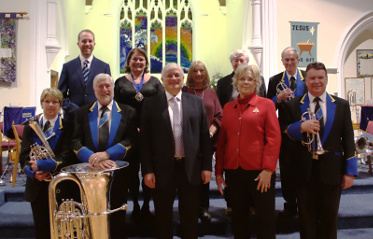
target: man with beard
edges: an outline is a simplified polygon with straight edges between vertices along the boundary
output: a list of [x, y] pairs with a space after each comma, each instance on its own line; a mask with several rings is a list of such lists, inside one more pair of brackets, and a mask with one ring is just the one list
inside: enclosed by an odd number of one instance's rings
[[[137, 130], [135, 109], [129, 106], [120, 104], [113, 100], [114, 93], [113, 89], [114, 85], [113, 79], [107, 74], [98, 74], [93, 81], [94, 91], [97, 101], [90, 105], [86, 105], [77, 110], [74, 120], [74, 131], [72, 139], [72, 146], [74, 151], [82, 162], [88, 162], [92, 166], [101, 169], [108, 169], [112, 168], [117, 160], [124, 160], [130, 157], [129, 152], [136, 140]], [[111, 208], [117, 208], [127, 201], [127, 187], [125, 177], [125, 170], [119, 170], [111, 187], [111, 195], [110, 200]], [[110, 215], [110, 230], [112, 239], [126, 238], [124, 227], [125, 225], [125, 211], [118, 211]]]

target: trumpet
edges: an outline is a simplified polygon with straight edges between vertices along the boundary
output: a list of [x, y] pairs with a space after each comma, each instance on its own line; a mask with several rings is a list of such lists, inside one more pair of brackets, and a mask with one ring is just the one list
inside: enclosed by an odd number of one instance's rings
[[[314, 159], [318, 159], [318, 156], [321, 155], [325, 154], [327, 151], [323, 149], [319, 132], [318, 131], [316, 135], [308, 133], [306, 135], [306, 139], [304, 140], [302, 140], [302, 144], [305, 145], [307, 145], [309, 153], [311, 151]], [[315, 113], [313, 113], [308, 107], [307, 112], [303, 113], [301, 117], [301, 121], [303, 122], [307, 120], [307, 114], [309, 120], [317, 120]], [[311, 144], [315, 141], [315, 137], [316, 137], [317, 145], [313, 144]]]
[[[290, 89], [283, 81], [281, 81], [277, 84], [276, 89], [276, 93], [277, 95], [281, 93], [281, 92], [285, 90]], [[289, 99], [295, 98], [294, 97], [294, 93], [291, 94]]]

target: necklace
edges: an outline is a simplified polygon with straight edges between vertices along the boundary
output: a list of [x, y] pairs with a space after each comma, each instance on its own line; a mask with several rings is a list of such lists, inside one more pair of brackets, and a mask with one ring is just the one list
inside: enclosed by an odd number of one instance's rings
[[[206, 88], [203, 88], [202, 91], [202, 96], [200, 96], [203, 100], [204, 97], [204, 89]], [[199, 96], [196, 91], [195, 88], [193, 88], [194, 94], [198, 96]]]
[[141, 93], [140, 91], [142, 88], [144, 80], [144, 74], [145, 76], [144, 72], [141, 80], [139, 84], [136, 84], [136, 83], [133, 77], [132, 73], [131, 72], [131, 76], [133, 84], [133, 85], [136, 91], [135, 99], [139, 102], [141, 102], [144, 98], [144, 97]]

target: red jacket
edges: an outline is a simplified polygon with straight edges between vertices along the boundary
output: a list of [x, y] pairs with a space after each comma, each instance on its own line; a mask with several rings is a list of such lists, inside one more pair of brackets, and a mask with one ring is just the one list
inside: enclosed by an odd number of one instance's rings
[[[216, 176], [222, 176], [224, 169], [236, 169], [240, 167], [246, 170], [262, 170], [266, 169], [275, 172], [280, 149], [281, 141], [281, 136], [279, 124], [276, 114], [276, 109], [274, 103], [269, 99], [260, 97], [254, 94], [247, 104], [240, 106], [237, 100], [227, 103], [223, 110], [223, 117], [219, 134], [218, 139], [216, 158]], [[241, 106], [245, 108], [241, 114], [240, 110]]]

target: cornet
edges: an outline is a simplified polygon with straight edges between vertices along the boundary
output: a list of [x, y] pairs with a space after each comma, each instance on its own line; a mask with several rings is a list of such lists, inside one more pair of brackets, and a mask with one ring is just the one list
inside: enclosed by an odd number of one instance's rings
[[[318, 159], [318, 156], [321, 155], [325, 154], [327, 151], [323, 149], [319, 133], [318, 131], [316, 135], [308, 133], [306, 135], [306, 139], [304, 140], [302, 140], [302, 144], [305, 145], [307, 145], [309, 152], [312, 152], [313, 156], [314, 159]], [[316, 115], [312, 112], [311, 111], [309, 107], [307, 110], [307, 112], [303, 113], [301, 117], [301, 121], [303, 122], [307, 120], [307, 114], [309, 120], [317, 120]], [[315, 141], [315, 137], [316, 137], [317, 143], [317, 145], [313, 144], [311, 144]]]
[[[283, 81], [281, 81], [277, 84], [276, 89], [277, 95], [281, 93], [281, 92], [285, 90], [290, 89]], [[295, 98], [294, 97], [294, 93], [292, 93], [289, 99]]]

